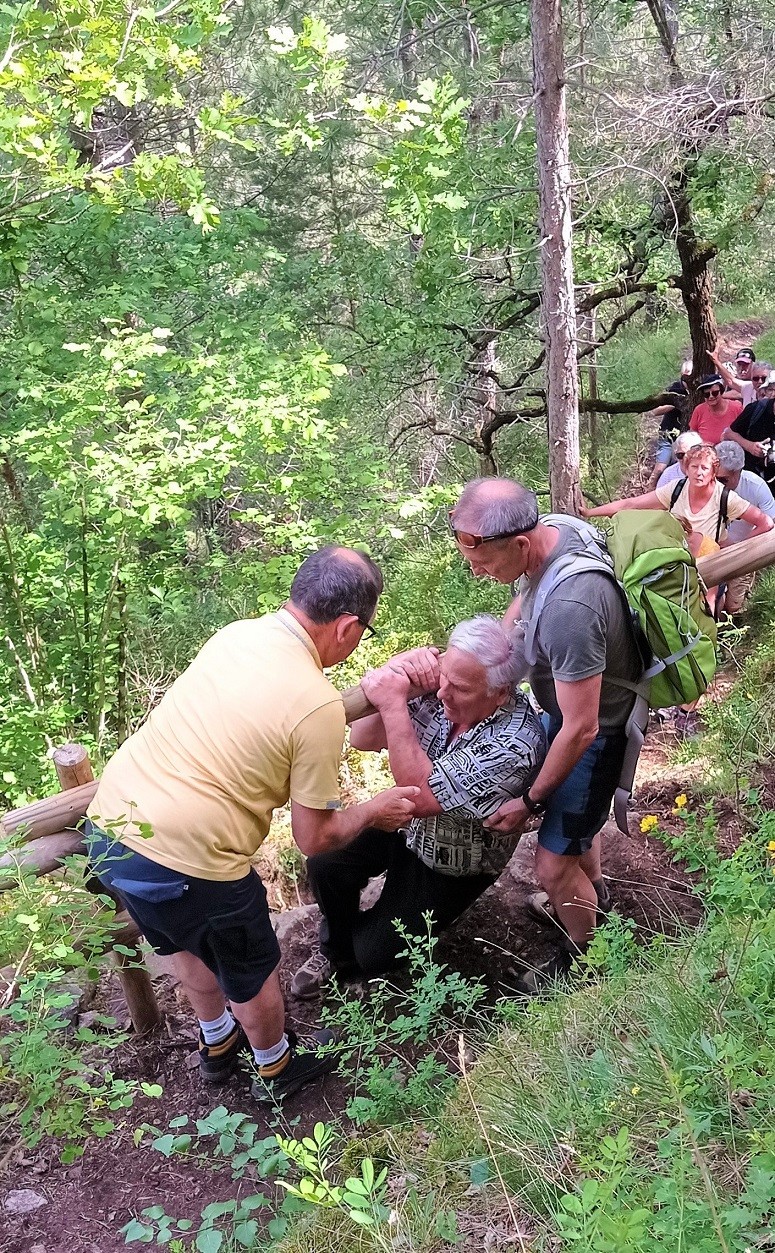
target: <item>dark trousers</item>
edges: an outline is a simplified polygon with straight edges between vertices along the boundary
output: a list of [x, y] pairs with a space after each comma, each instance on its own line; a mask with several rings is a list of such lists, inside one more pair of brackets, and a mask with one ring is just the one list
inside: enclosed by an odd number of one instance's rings
[[[335, 967], [346, 968], [355, 963], [368, 978], [381, 974], [397, 964], [398, 954], [406, 950], [407, 944], [395, 929], [394, 920], [398, 919], [411, 935], [427, 935], [423, 914], [429, 911], [434, 915], [433, 932], [441, 931], [455, 919], [496, 880], [492, 875], [453, 877], [431, 870], [408, 849], [402, 833], [369, 828], [343, 850], [309, 857], [307, 866], [310, 882], [323, 917], [320, 929], [320, 947]], [[362, 913], [359, 908], [360, 892], [370, 879], [384, 872], [386, 877], [380, 898], [373, 907]]]

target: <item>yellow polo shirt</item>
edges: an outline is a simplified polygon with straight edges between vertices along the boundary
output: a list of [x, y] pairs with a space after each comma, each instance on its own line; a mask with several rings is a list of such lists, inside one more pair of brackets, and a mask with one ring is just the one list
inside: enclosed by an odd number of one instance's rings
[[273, 810], [291, 799], [312, 809], [339, 808], [338, 774], [346, 721], [341, 696], [322, 672], [321, 662], [311, 638], [286, 610], [259, 619], [234, 622], [214, 635], [169, 690], [139, 730], [126, 741], [107, 764], [87, 815], [128, 847], [165, 866], [199, 878], [230, 881], [243, 877], [268, 831]]

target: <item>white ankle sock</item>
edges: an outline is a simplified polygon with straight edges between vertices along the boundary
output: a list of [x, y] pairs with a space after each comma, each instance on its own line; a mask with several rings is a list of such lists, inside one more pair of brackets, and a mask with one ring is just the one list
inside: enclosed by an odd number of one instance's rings
[[211, 1021], [198, 1020], [204, 1040], [206, 1045], [215, 1045], [223, 1041], [230, 1033], [234, 1027], [236, 1021], [227, 1007], [219, 1018]]
[[284, 1033], [279, 1042], [274, 1046], [268, 1049], [264, 1050], [253, 1048], [253, 1053], [256, 1063], [261, 1066], [270, 1065], [282, 1058], [289, 1046], [287, 1037]]

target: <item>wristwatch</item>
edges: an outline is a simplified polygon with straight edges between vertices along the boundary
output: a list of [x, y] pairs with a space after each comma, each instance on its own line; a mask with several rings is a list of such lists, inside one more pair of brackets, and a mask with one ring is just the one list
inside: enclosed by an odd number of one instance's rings
[[548, 804], [545, 800], [541, 801], [534, 800], [530, 795], [530, 791], [528, 786], [521, 795], [524, 805], [531, 814], [535, 816], [544, 815]]

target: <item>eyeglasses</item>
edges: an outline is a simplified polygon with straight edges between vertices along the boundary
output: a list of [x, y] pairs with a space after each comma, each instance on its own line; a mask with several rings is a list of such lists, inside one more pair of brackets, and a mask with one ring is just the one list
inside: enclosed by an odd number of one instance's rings
[[761, 383], [766, 382], [767, 375], [752, 375], [752, 381], [756, 383]]
[[712, 398], [723, 395], [723, 389], [719, 388], [712, 388], [708, 389], [706, 393], [707, 397]]
[[357, 616], [356, 620], [363, 630], [365, 638], [369, 639], [378, 637], [378, 632], [372, 625], [361, 618]]
[[488, 535], [479, 535], [456, 529], [453, 520], [455, 510], [451, 510], [448, 517], [449, 527], [455, 540], [461, 548], [473, 550], [488, 542], [510, 538], [529, 533], [537, 526], [539, 520], [537, 514], [534, 521], [525, 527], [504, 532]]

